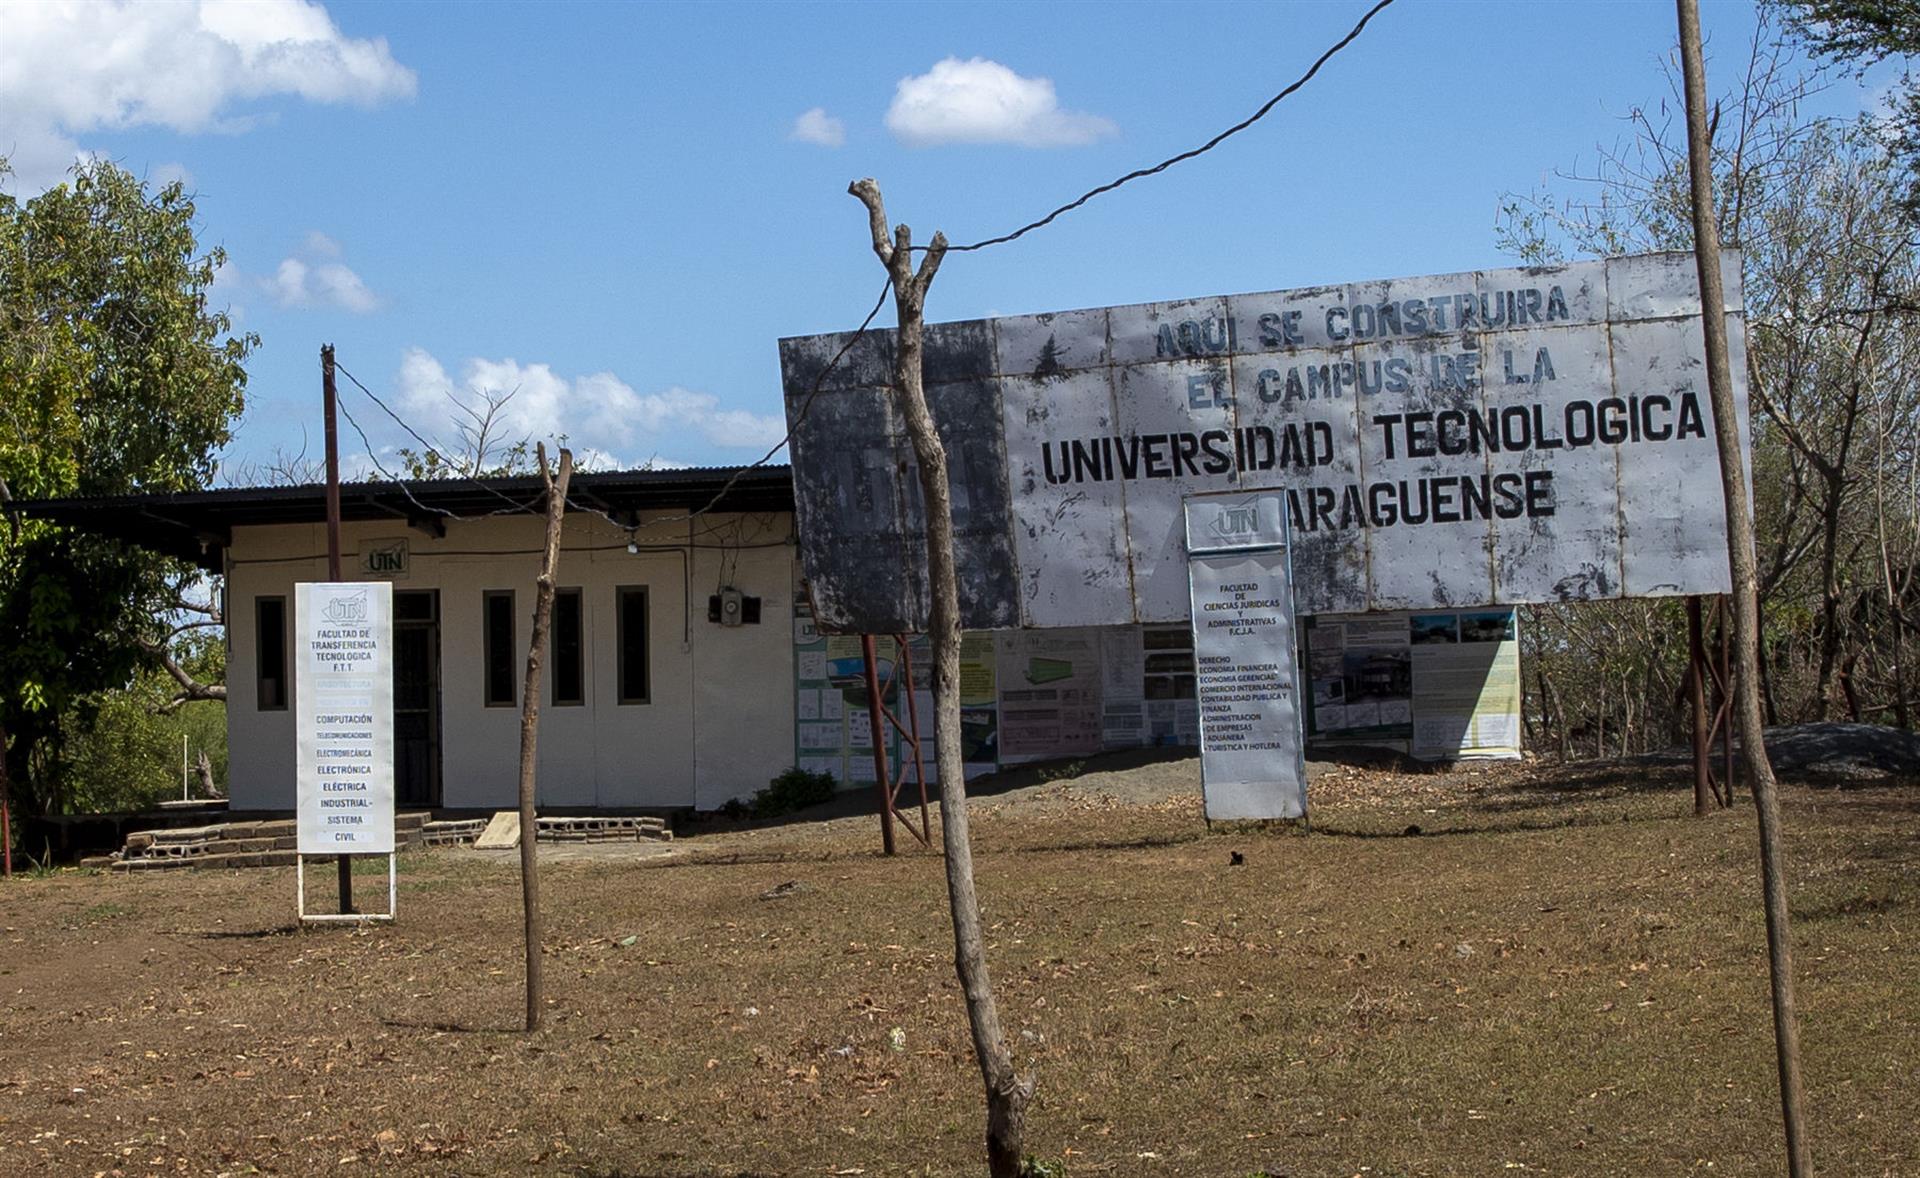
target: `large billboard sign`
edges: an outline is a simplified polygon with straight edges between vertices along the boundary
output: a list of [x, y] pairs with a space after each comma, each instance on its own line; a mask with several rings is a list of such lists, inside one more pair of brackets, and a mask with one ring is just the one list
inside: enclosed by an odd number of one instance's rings
[[[923, 368], [930, 404], [950, 457], [964, 627], [990, 629], [1185, 621], [1189, 607], [1181, 505], [1185, 495], [1219, 490], [1275, 488], [1285, 492], [1301, 613], [1413, 610], [1727, 591], [1725, 528], [1693, 255], [1666, 253], [928, 326]], [[910, 445], [890, 397], [892, 333], [789, 338], [780, 342], [804, 564], [823, 631], [888, 633], [925, 628], [924, 514]], [[1736, 406], [1745, 439], [1744, 337], [1737, 253], [1726, 261]]]
[[394, 791], [393, 670], [391, 585], [385, 582], [298, 583], [295, 598], [297, 847], [301, 855], [384, 854], [395, 851]]
[[1185, 533], [1189, 570], [1194, 663], [1198, 701], [1204, 807], [1208, 820], [1305, 818], [1306, 778], [1302, 714], [1296, 674], [1295, 613], [1287, 547], [1289, 530], [1284, 490], [1197, 495], [1185, 501]]

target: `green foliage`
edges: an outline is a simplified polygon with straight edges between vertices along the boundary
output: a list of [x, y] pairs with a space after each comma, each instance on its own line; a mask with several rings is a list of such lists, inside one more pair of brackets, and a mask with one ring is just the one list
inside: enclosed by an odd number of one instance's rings
[[[147, 668], [138, 673], [127, 688], [90, 694], [70, 715], [60, 766], [63, 801], [74, 811], [113, 812], [147, 809], [164, 800], [179, 798], [183, 736], [189, 751], [189, 780], [192, 797], [205, 797], [195, 762], [205, 752], [216, 787], [225, 785], [227, 765], [227, 744], [223, 710], [204, 702], [169, 710], [176, 683], [163, 671]], [[190, 640], [180, 654], [182, 665], [201, 682], [219, 682], [224, 672], [224, 647], [215, 637], [203, 635]]]
[[1023, 1159], [1020, 1172], [1022, 1178], [1067, 1178], [1068, 1171], [1064, 1161], [1054, 1160], [1046, 1160], [1030, 1155]]
[[[1909, 59], [1920, 55], [1920, 4], [1914, 0], [1771, 0], [1770, 6], [1782, 10], [1788, 27], [1815, 53], [1862, 71], [1887, 59]], [[1884, 97], [1885, 113], [1878, 124], [1884, 138], [1905, 169], [1907, 182], [1905, 202], [1909, 208], [1920, 212], [1920, 83], [1907, 71]]]
[[806, 771], [797, 767], [791, 767], [769, 781], [769, 785], [755, 794], [751, 804], [753, 816], [760, 818], [779, 816], [831, 800], [835, 792], [835, 779], [828, 773]]
[[[225, 254], [197, 243], [194, 204], [177, 182], [151, 194], [141, 181], [109, 162], [78, 165], [70, 182], [25, 201], [0, 193], [0, 485], [13, 497], [96, 496], [203, 488], [243, 406], [246, 360], [257, 338], [232, 333], [229, 317], [209, 306], [209, 294]], [[26, 812], [59, 810], [77, 800], [63, 779], [65, 742], [99, 715], [99, 693], [127, 687], [152, 660], [135, 638], [154, 633], [178, 565], [164, 558], [35, 522], [12, 522], [0, 536], [0, 702], [9, 782], [16, 805]]]

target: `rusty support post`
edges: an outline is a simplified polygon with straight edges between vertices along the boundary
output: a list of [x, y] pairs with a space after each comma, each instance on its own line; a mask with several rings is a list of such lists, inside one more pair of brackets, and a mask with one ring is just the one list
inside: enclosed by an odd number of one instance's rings
[[1695, 817], [1705, 817], [1710, 813], [1712, 789], [1705, 683], [1707, 668], [1703, 629], [1702, 607], [1699, 596], [1690, 596], [1685, 600], [1688, 630], [1688, 677], [1691, 721]]
[[892, 790], [884, 743], [885, 731], [877, 670], [877, 657], [874, 637], [870, 634], [863, 634], [861, 639], [875, 769], [875, 777], [879, 800], [884, 854], [891, 857], [896, 854], [893, 820]]
[[[326, 474], [326, 504], [329, 581], [342, 581], [340, 522], [341, 516], [336, 415], [337, 392], [336, 388], [334, 348], [329, 344], [321, 347], [323, 383], [324, 437]], [[339, 911], [342, 915], [353, 913], [351, 858], [342, 853], [337, 858]]]
[[901, 669], [905, 676], [909, 737], [909, 741], [915, 760], [914, 770], [918, 786], [921, 817], [921, 834], [923, 841], [930, 840], [929, 806], [915, 697], [915, 681], [908, 637], [902, 635], [896, 637]]

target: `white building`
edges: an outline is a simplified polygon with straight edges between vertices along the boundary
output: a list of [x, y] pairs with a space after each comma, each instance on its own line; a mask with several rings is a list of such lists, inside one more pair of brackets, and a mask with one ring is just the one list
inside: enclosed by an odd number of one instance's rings
[[[537, 803], [547, 812], [712, 809], [754, 793], [791, 765], [832, 775], [847, 787], [870, 789], [876, 774], [859, 638], [816, 635], [799, 578], [791, 472], [785, 467], [580, 473], [570, 490], [541, 704]], [[351, 484], [342, 488], [342, 579], [391, 581], [394, 590], [396, 789], [402, 807], [491, 811], [516, 805], [521, 692], [545, 525], [538, 479]], [[170, 553], [226, 575], [229, 795], [235, 811], [290, 811], [295, 805], [295, 680], [290, 650], [294, 585], [328, 579], [324, 487], [304, 486], [15, 503], [25, 513]], [[1191, 637], [1184, 624], [1014, 631], [969, 635], [962, 652], [963, 728], [969, 775], [1029, 761], [1079, 758], [1115, 748], [1198, 743]], [[1309, 740], [1382, 744], [1429, 757], [1516, 756], [1520, 737], [1518, 651], [1511, 609], [1305, 619], [1302, 662]], [[928, 660], [915, 671], [926, 775], [933, 778]], [[892, 778], [912, 753], [884, 722], [878, 727]], [[889, 697], [896, 648], [883, 638], [878, 653]]]
[[[784, 466], [576, 474], [565, 522], [540, 724], [537, 803], [547, 810], [709, 808], [752, 794], [794, 761], [794, 591], [796, 571], [790, 474]], [[516, 804], [521, 692], [544, 529], [538, 478], [343, 485], [342, 578], [392, 581], [396, 635], [396, 787], [402, 807], [499, 810]], [[229, 792], [234, 810], [291, 810], [294, 805], [294, 680], [289, 650], [294, 584], [328, 579], [324, 487], [300, 486], [39, 502], [31, 514], [188, 558], [227, 578]], [[710, 621], [712, 598], [745, 607]]]

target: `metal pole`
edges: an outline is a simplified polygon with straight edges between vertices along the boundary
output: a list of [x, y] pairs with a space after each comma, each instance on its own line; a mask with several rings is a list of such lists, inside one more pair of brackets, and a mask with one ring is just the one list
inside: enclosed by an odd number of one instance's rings
[[1694, 811], [1696, 817], [1706, 817], [1711, 809], [1711, 778], [1705, 683], [1707, 667], [1703, 633], [1702, 605], [1699, 596], [1689, 596], [1686, 600], [1689, 662], [1688, 667], [1689, 697], [1692, 725], [1692, 746], [1694, 785]]
[[1775, 783], [1764, 743], [1759, 664], [1758, 603], [1753, 529], [1732, 388], [1718, 226], [1713, 205], [1713, 170], [1697, 0], [1676, 0], [1688, 133], [1688, 155], [1693, 224], [1701, 301], [1707, 381], [1722, 474], [1734, 626], [1734, 654], [1740, 673], [1734, 696], [1741, 741], [1757, 818], [1781, 1105], [1790, 1178], [1809, 1178], [1813, 1169], [1806, 1131], [1792, 968], [1789, 916]]
[[915, 681], [908, 637], [901, 635], [895, 638], [907, 689], [906, 696], [911, 748], [915, 759], [915, 772], [918, 785], [922, 826], [921, 835], [930, 846], [929, 802], [924, 771], [924, 763], [915, 697]]
[[[329, 580], [336, 583], [342, 581], [340, 523], [340, 500], [336, 414], [336, 399], [334, 348], [330, 344], [321, 346], [321, 359], [323, 382], [324, 434], [326, 473], [326, 506]], [[347, 854], [337, 856], [339, 911], [343, 914], [353, 913], [351, 859]]]
[[862, 634], [862, 645], [865, 683], [869, 701], [868, 708], [872, 734], [873, 754], [882, 828], [884, 854], [891, 856], [896, 853], [893, 823], [893, 805], [891, 785], [884, 744], [884, 727], [876, 665], [877, 661], [875, 642], [872, 634]]

